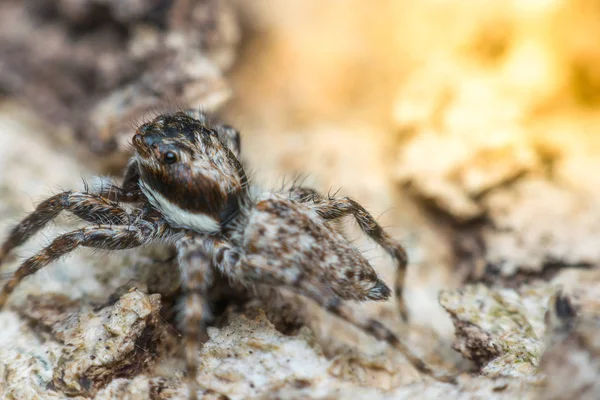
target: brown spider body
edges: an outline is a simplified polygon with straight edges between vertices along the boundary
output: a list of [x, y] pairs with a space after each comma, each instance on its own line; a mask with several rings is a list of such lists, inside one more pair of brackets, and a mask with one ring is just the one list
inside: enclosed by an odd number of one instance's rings
[[[401, 292], [406, 266], [406, 255], [403, 248], [390, 237], [364, 208], [351, 199], [326, 197], [309, 188], [293, 186], [286, 191], [254, 195], [239, 159], [239, 134], [225, 125], [209, 125], [204, 114], [179, 113], [160, 116], [139, 128], [132, 142], [136, 151], [130, 162], [121, 187], [100, 179], [85, 193], [66, 192], [48, 199], [11, 231], [0, 252], [0, 259], [29, 238], [63, 210], [69, 211], [93, 225], [60, 236], [39, 253], [24, 262], [0, 293], [0, 307], [23, 278], [80, 246], [114, 250], [130, 248], [159, 241], [169, 241], [175, 245], [185, 294], [184, 329], [187, 368], [191, 399], [196, 397], [199, 349], [208, 318], [207, 296], [215, 268], [230, 278], [248, 285], [266, 285], [290, 290], [313, 300], [326, 309], [401, 351], [419, 371], [443, 381], [453, 381], [451, 376], [437, 376], [397, 338], [395, 334], [375, 320], [354, 314], [342, 301], [387, 300], [392, 293], [361, 253], [327, 222], [349, 215], [353, 216], [362, 230], [387, 251], [399, 263], [396, 287], [401, 316], [407, 319]], [[121, 207], [121, 203], [134, 204], [133, 212]]]

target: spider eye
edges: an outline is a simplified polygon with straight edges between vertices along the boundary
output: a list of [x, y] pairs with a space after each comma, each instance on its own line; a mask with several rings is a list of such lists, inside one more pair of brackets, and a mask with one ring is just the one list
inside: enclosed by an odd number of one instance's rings
[[169, 151], [165, 153], [163, 157], [163, 161], [167, 164], [172, 164], [176, 162], [178, 158], [176, 153], [172, 151]]

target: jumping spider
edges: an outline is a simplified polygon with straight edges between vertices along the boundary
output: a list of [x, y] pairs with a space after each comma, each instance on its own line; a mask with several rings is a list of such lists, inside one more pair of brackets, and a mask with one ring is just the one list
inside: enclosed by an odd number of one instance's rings
[[22, 279], [81, 246], [109, 250], [127, 249], [157, 242], [171, 242], [176, 249], [185, 301], [183, 318], [187, 375], [189, 380], [190, 398], [196, 398], [197, 383], [195, 378], [199, 365], [198, 353], [208, 317], [206, 296], [215, 268], [229, 278], [247, 285], [266, 285], [290, 290], [313, 300], [325, 309], [402, 352], [418, 371], [442, 381], [453, 382], [453, 376], [437, 375], [387, 328], [376, 320], [354, 313], [343, 301], [387, 300], [392, 293], [362, 254], [347, 241], [329, 222], [350, 215], [354, 217], [362, 231], [381, 246], [396, 260], [398, 267], [396, 287], [401, 316], [407, 318], [401, 297], [407, 260], [405, 250], [389, 236], [363, 207], [352, 199], [325, 196], [310, 188], [295, 185], [280, 192], [255, 195], [239, 160], [240, 144], [238, 131], [224, 125], [210, 125], [202, 113], [179, 112], [160, 116], [138, 128], [133, 138], [134, 154], [129, 163], [121, 186], [102, 180], [83, 192], [64, 192], [47, 199], [11, 231], [0, 251], [0, 262], [12, 250], [22, 244], [62, 211], [68, 211], [92, 225], [58, 236], [51, 244], [22, 264], [0, 292], [0, 309]]

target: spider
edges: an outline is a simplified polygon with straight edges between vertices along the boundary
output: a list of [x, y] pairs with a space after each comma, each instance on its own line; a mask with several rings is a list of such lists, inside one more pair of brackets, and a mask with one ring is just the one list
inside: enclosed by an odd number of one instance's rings
[[343, 301], [387, 300], [392, 293], [365, 258], [329, 221], [352, 215], [364, 233], [385, 249], [395, 260], [398, 266], [396, 289], [401, 316], [406, 319], [402, 290], [407, 261], [405, 250], [387, 234], [367, 211], [353, 199], [324, 196], [312, 188], [294, 185], [285, 190], [256, 194], [240, 161], [240, 137], [236, 130], [226, 125], [211, 125], [204, 113], [178, 112], [159, 116], [138, 128], [132, 140], [134, 152], [126, 169], [122, 186], [102, 179], [82, 192], [66, 191], [45, 200], [28, 216], [13, 228], [0, 250], [0, 263], [7, 254], [27, 240], [62, 211], [68, 211], [92, 225], [59, 236], [37, 254], [24, 261], [0, 292], [0, 309], [22, 279], [79, 247], [113, 250], [127, 249], [158, 242], [168, 242], [175, 246], [184, 295], [183, 329], [189, 397], [195, 400], [198, 387], [195, 377], [199, 366], [198, 354], [208, 319], [207, 291], [213, 281], [215, 268], [230, 279], [248, 285], [265, 285], [289, 290], [313, 300], [325, 309], [402, 352], [417, 370], [443, 382], [454, 382], [454, 376], [436, 374], [391, 331], [378, 321], [355, 313]]

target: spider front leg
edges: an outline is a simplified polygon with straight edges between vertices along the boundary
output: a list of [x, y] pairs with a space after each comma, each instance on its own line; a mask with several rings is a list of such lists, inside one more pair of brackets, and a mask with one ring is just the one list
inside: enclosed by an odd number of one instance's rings
[[122, 188], [102, 178], [97, 178], [89, 193], [87, 183], [85, 192], [66, 191], [53, 196], [38, 205], [36, 209], [11, 230], [8, 237], [0, 247], [0, 265], [11, 251], [25, 242], [63, 211], [68, 211], [85, 221], [96, 224], [109, 224], [122, 225], [130, 223], [130, 215], [117, 204], [121, 202], [134, 202], [139, 200], [142, 195], [138, 185], [139, 171], [136, 162], [130, 162], [126, 170]]
[[25, 277], [36, 272], [47, 265], [79, 247], [86, 247], [110, 250], [119, 250], [137, 247], [160, 238], [167, 228], [159, 222], [153, 223], [142, 221], [136, 225], [118, 226], [111, 226], [103, 225], [95, 227], [87, 227], [64, 234], [53, 240], [51, 244], [35, 255], [24, 261], [0, 292], [0, 309], [2, 309], [8, 297]]
[[333, 220], [352, 215], [358, 224], [362, 231], [383, 248], [396, 261], [397, 269], [395, 283], [395, 290], [399, 312], [405, 323], [408, 319], [408, 314], [404, 300], [403, 295], [404, 284], [408, 261], [405, 249], [397, 242], [380, 226], [369, 212], [356, 201], [348, 197], [340, 198], [329, 198], [318, 193], [313, 189], [299, 186], [291, 188], [290, 193], [291, 198], [304, 203], [313, 209], [325, 220]]
[[133, 203], [142, 199], [143, 195], [139, 186], [140, 173], [138, 165], [135, 159], [130, 160], [125, 172], [122, 187], [115, 184], [110, 180], [103, 178], [98, 178], [94, 183], [91, 191], [107, 199], [117, 202]]
[[224, 144], [238, 157], [241, 155], [241, 140], [239, 131], [227, 124], [216, 123], [212, 123], [208, 114], [199, 109], [189, 109], [184, 111], [187, 115], [200, 121], [202, 124], [210, 127], [216, 131], [220, 141]]
[[200, 235], [189, 232], [176, 244], [178, 260], [185, 298], [184, 317], [184, 332], [186, 368], [188, 392], [188, 399], [196, 400], [199, 387], [197, 380], [199, 353], [201, 345], [205, 340], [206, 322], [209, 317], [208, 306], [206, 302], [208, 290], [213, 281], [212, 256], [206, 240]]
[[130, 217], [128, 213], [117, 205], [118, 204], [99, 195], [79, 192], [73, 192], [69, 191], [55, 195], [38, 205], [36, 209], [11, 230], [7, 239], [5, 240], [0, 249], [0, 264], [7, 255], [15, 248], [21, 245], [53, 219], [57, 217], [60, 212], [67, 210], [85, 221], [97, 224], [107, 224], [124, 225], [129, 223]]

